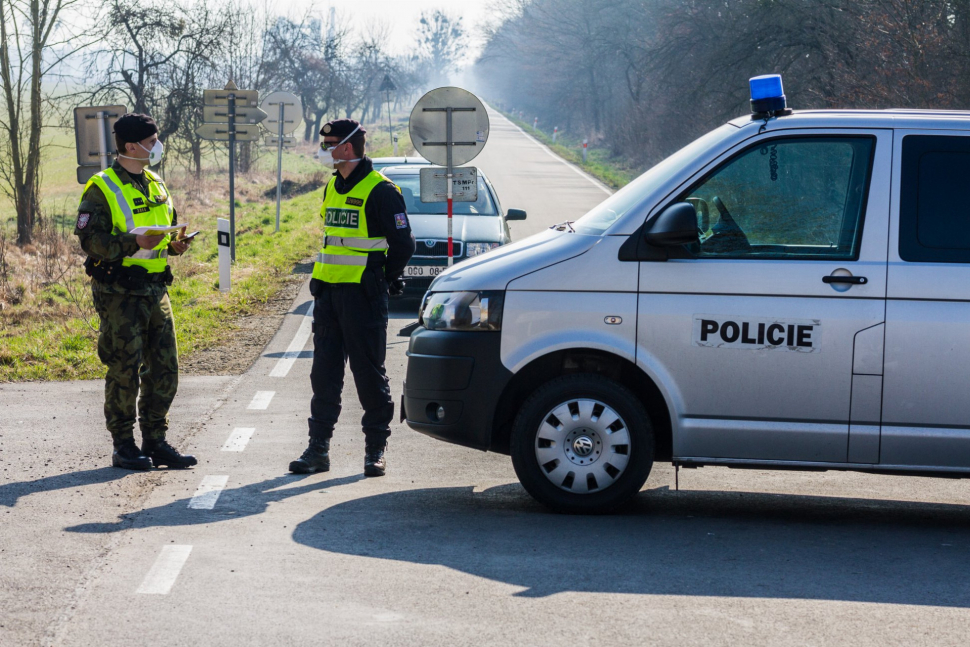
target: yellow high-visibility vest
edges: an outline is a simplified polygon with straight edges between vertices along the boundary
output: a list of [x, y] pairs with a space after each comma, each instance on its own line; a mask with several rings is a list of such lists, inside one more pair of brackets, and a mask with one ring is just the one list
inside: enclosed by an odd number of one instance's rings
[[[171, 225], [174, 212], [173, 200], [161, 178], [147, 169], [144, 171], [148, 182], [148, 197], [132, 184], [124, 184], [113, 169], [109, 168], [91, 177], [85, 187], [85, 194], [90, 185], [96, 185], [103, 193], [111, 210], [113, 235], [129, 232], [137, 227], [157, 225], [166, 227]], [[166, 234], [160, 243], [151, 250], [140, 249], [132, 255], [123, 259], [123, 266], [140, 266], [145, 268], [148, 273], [162, 273], [167, 265], [168, 247], [171, 236]]]
[[324, 219], [323, 247], [317, 257], [312, 274], [313, 278], [330, 283], [360, 283], [367, 264], [368, 253], [378, 251], [387, 254], [388, 244], [385, 237], [368, 237], [365, 207], [370, 194], [375, 187], [388, 179], [377, 171], [372, 171], [346, 194], [340, 195], [335, 188], [336, 175], [329, 181], [320, 214]]

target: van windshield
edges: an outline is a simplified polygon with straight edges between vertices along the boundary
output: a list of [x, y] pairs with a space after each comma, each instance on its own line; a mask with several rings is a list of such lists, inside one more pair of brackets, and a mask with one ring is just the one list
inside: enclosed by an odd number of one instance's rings
[[644, 198], [679, 172], [695, 158], [712, 146], [716, 142], [737, 131], [736, 127], [726, 123], [719, 128], [709, 132], [652, 167], [636, 179], [595, 207], [572, 225], [578, 234], [601, 235], [622, 216], [639, 205]]

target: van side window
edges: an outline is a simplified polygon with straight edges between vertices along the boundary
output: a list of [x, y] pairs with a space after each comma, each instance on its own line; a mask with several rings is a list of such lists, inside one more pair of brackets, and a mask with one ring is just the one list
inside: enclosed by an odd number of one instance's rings
[[919, 262], [970, 263], [970, 209], [967, 204], [967, 193], [970, 189], [970, 137], [908, 135], [903, 138], [901, 168], [899, 254], [904, 261]]
[[690, 249], [697, 257], [740, 258], [830, 259], [857, 260], [875, 139], [867, 136], [850, 137], [800, 137], [771, 139], [738, 153], [679, 198], [693, 204], [697, 212], [700, 243]]

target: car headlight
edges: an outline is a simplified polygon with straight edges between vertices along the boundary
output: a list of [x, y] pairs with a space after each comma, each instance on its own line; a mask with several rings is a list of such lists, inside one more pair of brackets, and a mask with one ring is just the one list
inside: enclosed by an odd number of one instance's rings
[[500, 331], [504, 302], [504, 291], [482, 291], [480, 292], [443, 292], [426, 294], [419, 320], [422, 325], [429, 330], [466, 331]]
[[500, 243], [490, 243], [470, 242], [466, 244], [466, 257], [470, 258], [487, 252], [500, 246]]

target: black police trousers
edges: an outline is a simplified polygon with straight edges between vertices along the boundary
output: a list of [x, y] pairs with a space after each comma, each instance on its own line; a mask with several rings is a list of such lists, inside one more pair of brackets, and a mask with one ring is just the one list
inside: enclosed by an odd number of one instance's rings
[[389, 382], [385, 371], [386, 341], [388, 318], [388, 292], [383, 273], [368, 268], [360, 284], [335, 284], [313, 281], [311, 285], [314, 293], [313, 328], [314, 354], [311, 372], [312, 398], [308, 432], [312, 439], [330, 439], [341, 411], [341, 395], [344, 381], [345, 365], [348, 361], [353, 375], [358, 396], [364, 411], [361, 422], [367, 443], [384, 443], [389, 435], [394, 409]]

